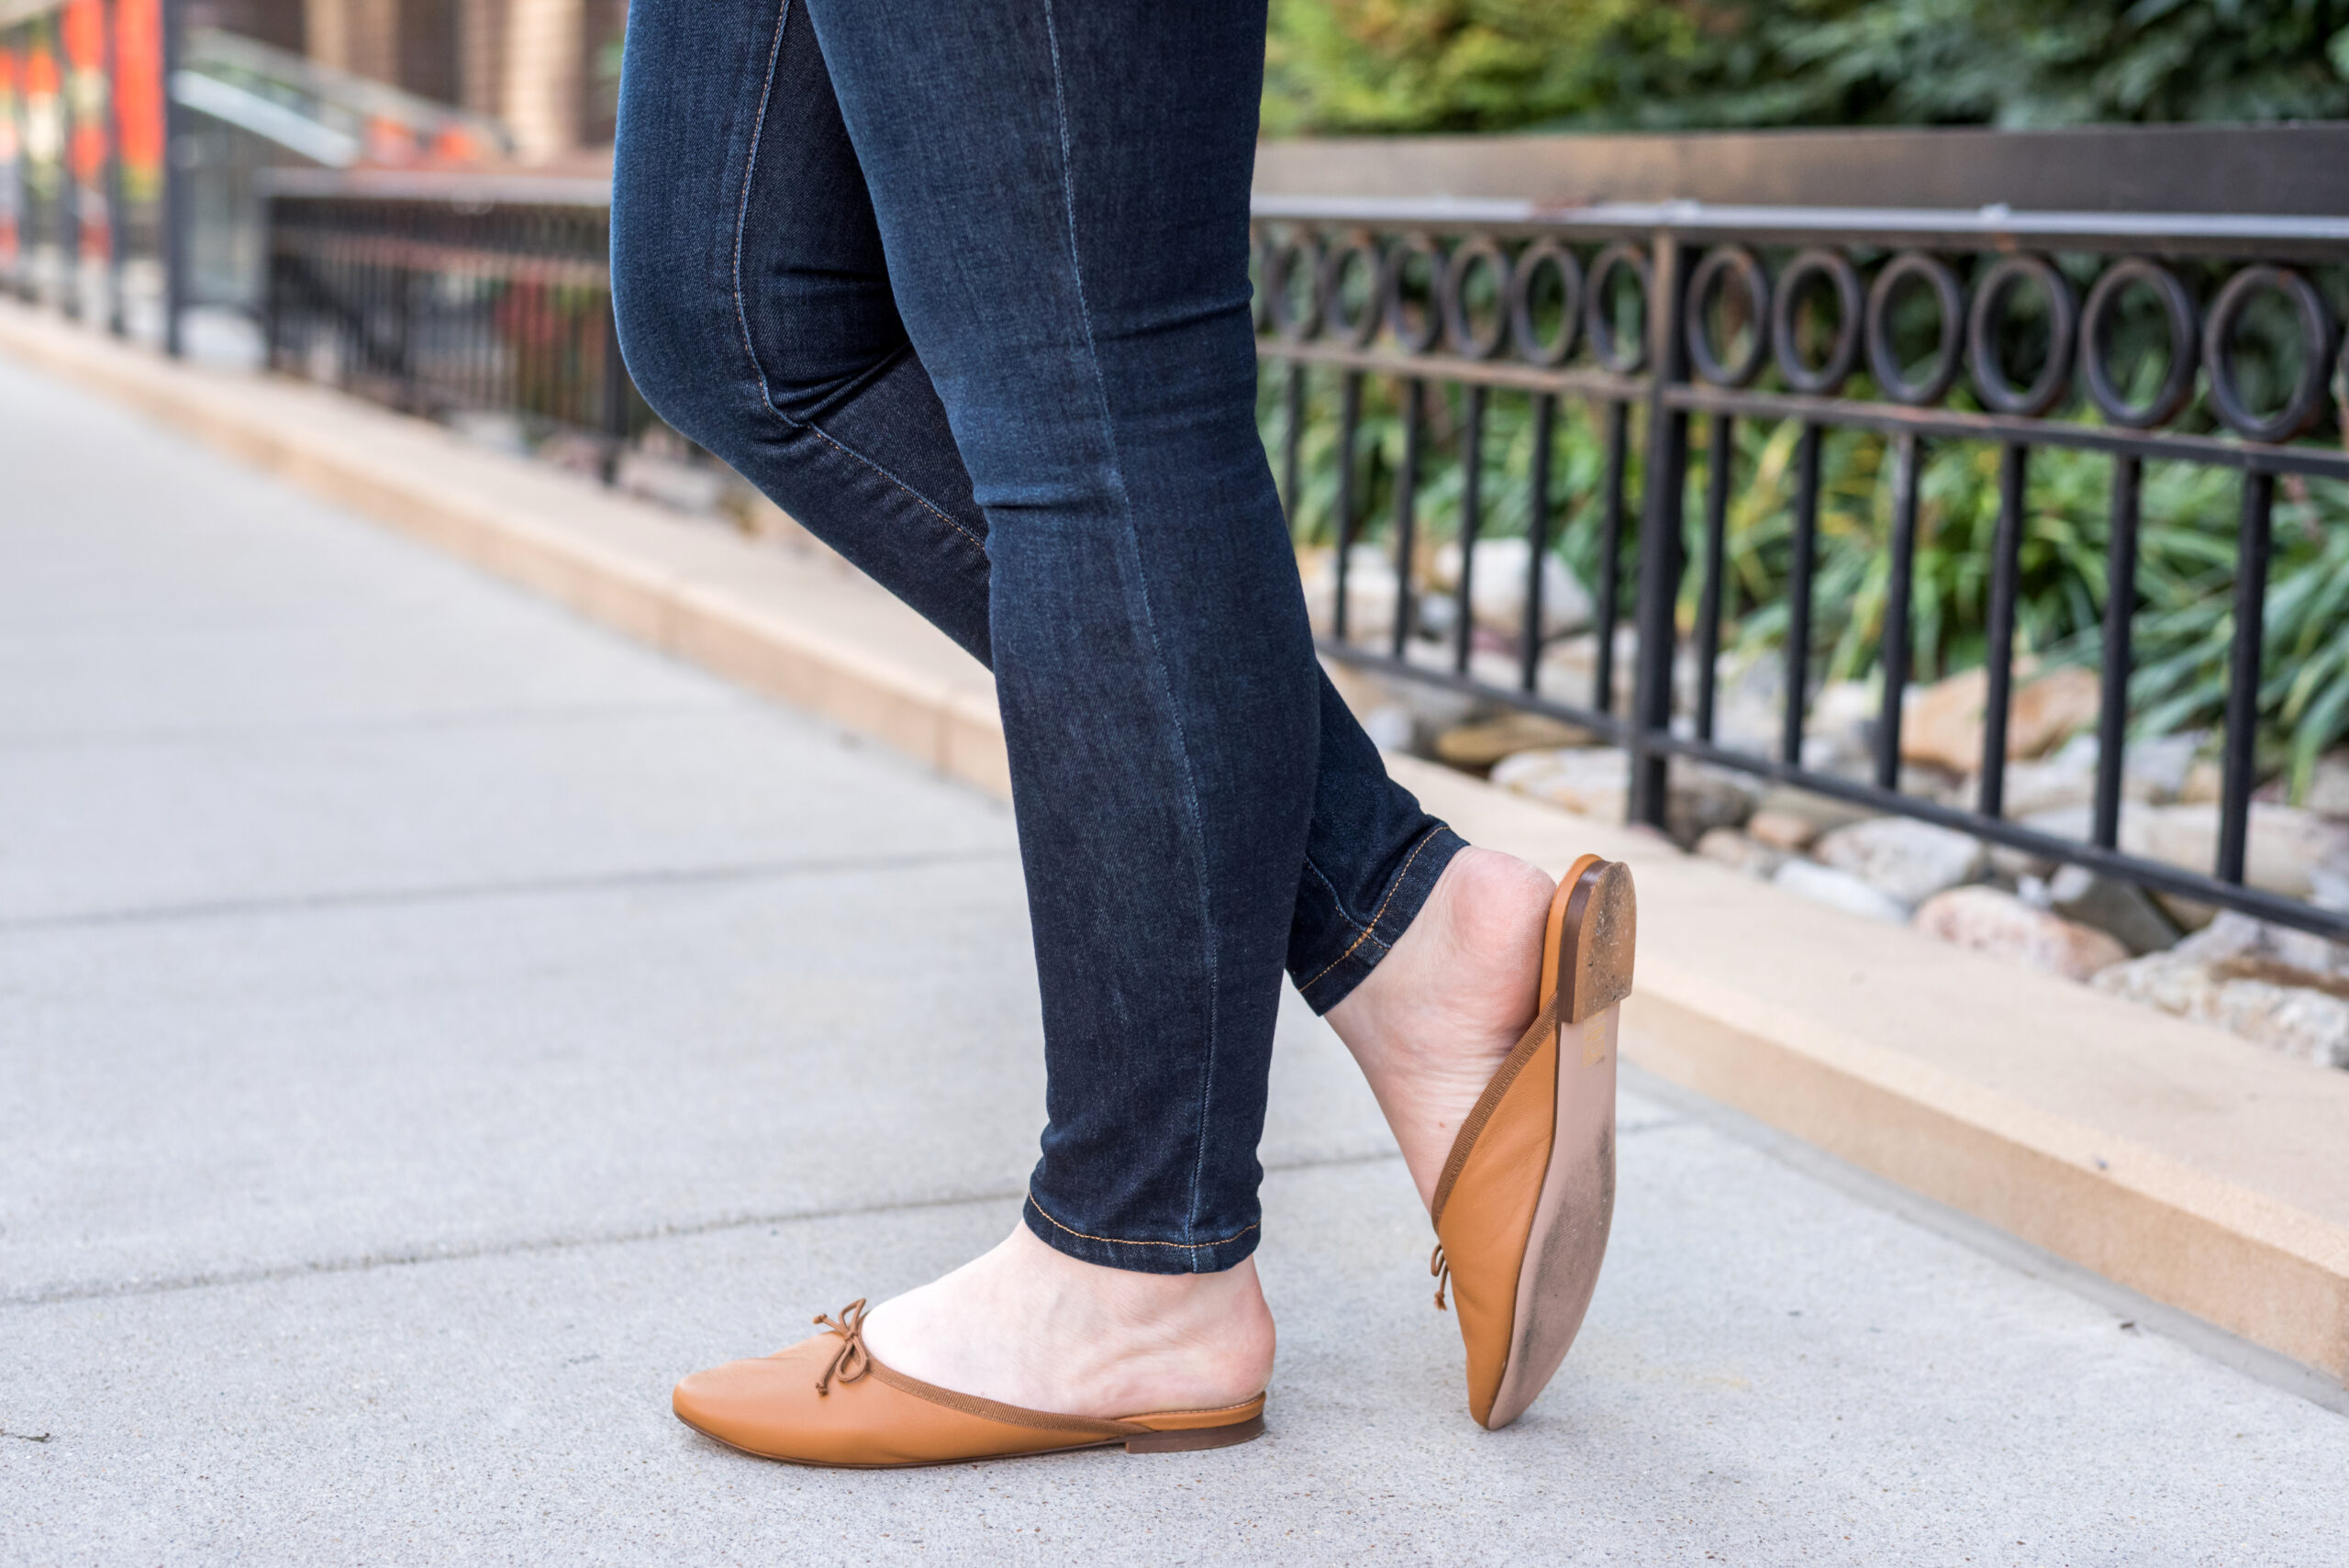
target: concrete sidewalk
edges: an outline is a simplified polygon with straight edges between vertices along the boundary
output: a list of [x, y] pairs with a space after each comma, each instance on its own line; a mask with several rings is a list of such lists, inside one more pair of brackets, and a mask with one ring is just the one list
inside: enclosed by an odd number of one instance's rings
[[2349, 1529], [2349, 1422], [1776, 1159], [1701, 1106], [1627, 1095], [1617, 1243], [1580, 1349], [1528, 1418], [1497, 1435], [1466, 1420], [1453, 1326], [1429, 1303], [1425, 1223], [1366, 1092], [1328, 1031], [1293, 1006], [1276, 1061], [1263, 1269], [1285, 1337], [1265, 1440], [1217, 1454], [1135, 1458], [1114, 1452], [909, 1474], [848, 1475], [759, 1463], [698, 1439], [667, 1416], [666, 1386], [682, 1370], [796, 1339], [812, 1313], [930, 1278], [1009, 1228], [1041, 1114], [1033, 989], [1010, 820], [996, 802], [635, 648], [65, 388], [0, 362], [0, 1562], [1276, 1562], [2338, 1563]]

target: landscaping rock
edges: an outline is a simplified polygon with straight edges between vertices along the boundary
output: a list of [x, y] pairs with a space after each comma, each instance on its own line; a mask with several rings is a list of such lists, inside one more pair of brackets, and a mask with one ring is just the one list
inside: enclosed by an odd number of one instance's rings
[[1987, 868], [1987, 856], [1979, 841], [1955, 830], [1899, 817], [1884, 817], [1853, 824], [1824, 834], [1813, 847], [1813, 855], [1822, 864], [1853, 873], [1909, 909], [1943, 889], [1977, 879]]
[[[2095, 736], [2076, 736], [2042, 760], [2010, 762], [2004, 772], [2003, 813], [2017, 818], [2043, 811], [2092, 803], [2097, 775], [2099, 749]], [[1980, 782], [1978, 773], [1965, 781], [1968, 802], [1979, 802]]]
[[2195, 730], [2128, 743], [2123, 751], [2124, 791], [2132, 797], [2165, 804], [2176, 801], [2184, 790], [2202, 748], [2209, 742], [2208, 732]]
[[2022, 685], [2013, 697], [2009, 725], [2008, 749], [2010, 758], [2031, 758], [2043, 754], [2083, 729], [2094, 725], [2100, 712], [2101, 675], [2094, 670], [2074, 666], [2054, 670]]
[[[1628, 815], [1630, 765], [1628, 753], [1620, 748], [1606, 747], [1529, 751], [1508, 757], [1494, 766], [1489, 781], [1502, 787], [1554, 804], [1576, 814], [1611, 822], [1624, 822]], [[1709, 828], [1740, 825], [1753, 807], [1751, 788], [1742, 775], [1683, 762], [1672, 767], [1666, 807], [1666, 833], [1683, 848], [1693, 846]]]
[[1437, 759], [1452, 766], [1476, 771], [1488, 770], [1506, 757], [1534, 750], [1590, 746], [1598, 738], [1578, 727], [1538, 713], [1512, 712], [1498, 717], [1453, 727], [1436, 737], [1433, 749]]
[[[1579, 706], [1592, 706], [1594, 701], [1598, 640], [1594, 632], [1562, 638], [1543, 650], [1536, 682], [1542, 695]], [[1629, 712], [1635, 682], [1635, 631], [1626, 621], [1617, 627], [1611, 680], [1613, 712]]]
[[1697, 841], [1694, 853], [1761, 880], [1769, 880], [1788, 859], [1784, 853], [1735, 828], [1723, 827], [1708, 829]]
[[[2245, 880], [2250, 885], [2295, 898], [2310, 898], [2320, 873], [2329, 874], [2337, 857], [2349, 868], [2349, 826], [2301, 808], [2254, 800], [2250, 810]], [[2216, 803], [2161, 806], [2126, 800], [2120, 814], [2119, 846], [2123, 851], [2207, 874], [2215, 867], [2220, 816]], [[2092, 808], [2086, 804], [2021, 815], [2022, 825], [2053, 835], [2086, 843], [2092, 828]]]
[[2013, 895], [1986, 886], [1952, 887], [1923, 901], [1912, 922], [1918, 930], [1949, 942], [2085, 983], [2103, 969], [2126, 962], [2130, 955], [2120, 942], [2105, 932], [2031, 906]]
[[[1380, 546], [1365, 544], [1352, 547], [1347, 577], [1348, 637], [1369, 639], [1391, 634], [1398, 598], [1397, 581], [1391, 554]], [[1317, 634], [1330, 635], [1335, 631], [1336, 551], [1321, 549], [1300, 556], [1300, 573], [1310, 620]]]
[[[1471, 612], [1477, 626], [1514, 639], [1522, 636], [1531, 553], [1529, 540], [1520, 537], [1477, 540], [1472, 553]], [[1543, 635], [1555, 636], [1589, 626], [1595, 607], [1590, 594], [1553, 553], [1541, 558]], [[1430, 574], [1432, 587], [1442, 594], [1456, 591], [1463, 555], [1457, 540], [1445, 542], [1435, 551]]]
[[2260, 920], [2232, 910], [2220, 913], [2206, 929], [2181, 941], [2175, 950], [2180, 956], [2199, 962], [2263, 961], [2299, 972], [2308, 984], [2349, 977], [2349, 943], [2337, 942], [2319, 935]]
[[[2349, 854], [2349, 826], [2299, 807], [2256, 801], [2251, 806], [2245, 877], [2249, 885], [2291, 897], [2308, 898], [2315, 889], [2314, 874], [2335, 856]], [[2215, 864], [2221, 808], [2214, 803], [2151, 807], [2123, 814], [2121, 837], [2122, 849], [2184, 868], [2209, 873]]]
[[2218, 760], [2199, 757], [2190, 764], [2176, 796], [2176, 802], [2188, 804], [2217, 803], [2222, 796], [2223, 771]]
[[2273, 971], [2262, 973], [2237, 958], [2210, 962], [2181, 950], [2143, 957], [2101, 972], [2092, 983], [2097, 989], [2225, 1030], [2324, 1067], [2349, 1068], [2349, 996], [2326, 989], [2281, 983]]
[[1767, 790], [1762, 796], [1745, 828], [1750, 835], [1776, 849], [1799, 851], [1827, 831], [1872, 818], [1869, 809], [1827, 796], [1795, 789], [1779, 787]]
[[1906, 924], [1909, 914], [1906, 906], [1850, 873], [1801, 859], [1788, 859], [1771, 877], [1773, 884], [1800, 896], [1868, 918], [1894, 925]]
[[2349, 747], [2327, 754], [2318, 760], [2306, 795], [2301, 804], [2307, 809], [2335, 819], [2349, 819]]
[[[1962, 774], [1975, 773], [1980, 766], [1987, 692], [1987, 673], [1977, 668], [1909, 693], [1904, 701], [1901, 742], [1903, 759], [1936, 764]], [[2006, 752], [2010, 759], [2035, 758], [2095, 721], [2100, 706], [2100, 679], [2095, 671], [2067, 666], [2021, 683], [2010, 698]]]
[[2047, 883], [2048, 906], [2056, 913], [2112, 936], [2133, 956], [2171, 948], [2183, 933], [2145, 891], [2131, 883], [2097, 874], [2080, 866], [2064, 866]]

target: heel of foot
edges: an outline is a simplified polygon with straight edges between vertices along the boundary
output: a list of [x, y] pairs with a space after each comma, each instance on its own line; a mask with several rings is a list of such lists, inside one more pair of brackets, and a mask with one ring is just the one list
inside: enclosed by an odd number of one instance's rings
[[1214, 1449], [1245, 1442], [1262, 1435], [1265, 1427], [1261, 1414], [1246, 1421], [1226, 1426], [1187, 1429], [1177, 1429], [1133, 1436], [1127, 1439], [1124, 1447], [1129, 1453], [1186, 1451]]
[[1569, 1023], [1577, 1024], [1623, 1000], [1631, 992], [1636, 939], [1636, 899], [1631, 870], [1620, 862], [1600, 862], [1583, 872], [1575, 913], [1578, 923], [1574, 946], [1575, 964]]

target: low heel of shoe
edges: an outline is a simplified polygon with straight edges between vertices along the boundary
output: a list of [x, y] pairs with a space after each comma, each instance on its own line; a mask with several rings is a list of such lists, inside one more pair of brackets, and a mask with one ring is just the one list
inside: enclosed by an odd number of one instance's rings
[[1578, 1026], [1619, 1003], [1631, 994], [1636, 940], [1636, 899], [1630, 868], [1619, 862], [1598, 862], [1584, 873], [1568, 913], [1574, 940], [1565, 1023]]
[[1261, 1415], [1241, 1422], [1226, 1426], [1163, 1431], [1128, 1437], [1124, 1446], [1128, 1453], [1187, 1451], [1219, 1448], [1247, 1442], [1264, 1434], [1264, 1421]]

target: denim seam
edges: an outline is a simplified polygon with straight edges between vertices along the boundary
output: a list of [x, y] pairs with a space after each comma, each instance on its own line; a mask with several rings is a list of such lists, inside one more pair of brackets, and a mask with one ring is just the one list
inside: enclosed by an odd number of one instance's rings
[[1137, 1240], [1103, 1237], [1081, 1231], [1058, 1220], [1035, 1197], [1031, 1189], [1027, 1201], [1054, 1228], [1078, 1239], [1119, 1246], [1153, 1246], [1184, 1250], [1195, 1252], [1229, 1244], [1259, 1229], [1259, 1223], [1252, 1222], [1226, 1237], [1211, 1241], [1188, 1241]]
[[1207, 1037], [1199, 1106], [1199, 1128], [1186, 1234], [1197, 1226], [1208, 1141], [1218, 1040], [1218, 954], [1214, 922], [1209, 899], [1205, 832], [1187, 737], [1156, 628], [1148, 573], [1131, 500], [1123, 478], [1113, 415], [1085, 296], [1074, 193], [1074, 161], [1063, 75], [1052, 0], [1041, 0], [1052, 68], [1055, 114], [1061, 140], [1063, 195], [1073, 284], [1101, 410], [1102, 428], [1108, 442], [1110, 472], [1124, 507], [1128, 535], [1131, 541], [1144, 625], [1175, 735], [1176, 751], [1185, 779], [1184, 800], [1191, 820], [1193, 846], [1197, 865], [1203, 954], [1207, 974]]
[[[1372, 929], [1375, 929], [1419, 856], [1442, 829], [1432, 827], [1427, 831], [1398, 871], [1372, 922]], [[1299, 987], [1300, 995], [1353, 955], [1364, 940], [1371, 940], [1367, 929], [1344, 952]]]
[[987, 558], [984, 541], [901, 478], [876, 462], [845, 444], [813, 422], [796, 421], [770, 405], [771, 411], [786, 423], [808, 430], [852, 460], [861, 463], [896, 486], [917, 504], [935, 516], [952, 531], [976, 549], [984, 561]]
[[793, 0], [780, 0], [764, 79], [745, 160], [732, 248], [729, 283], [745, 355], [761, 394], [760, 401], [773, 412], [772, 389], [757, 353], [748, 320], [741, 279], [741, 260], [755, 173], [781, 50]]
[[777, 67], [793, 0], [781, 0], [764, 82], [744, 166], [732, 250], [730, 284], [737, 320], [747, 360], [759, 390], [762, 407], [788, 428], [809, 430], [849, 458], [863, 464], [896, 486], [986, 556], [984, 542], [927, 497], [885, 467], [841, 442], [812, 421], [797, 421], [774, 406], [773, 387], [757, 350], [754, 335], [748, 322], [741, 277], [741, 261], [752, 188]]
[[1346, 925], [1363, 936], [1369, 936], [1373, 928], [1353, 917], [1346, 910], [1342, 897], [1331, 881], [1308, 854], [1304, 859], [1304, 868], [1321, 884], [1330, 896], [1334, 913]]

